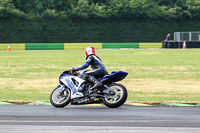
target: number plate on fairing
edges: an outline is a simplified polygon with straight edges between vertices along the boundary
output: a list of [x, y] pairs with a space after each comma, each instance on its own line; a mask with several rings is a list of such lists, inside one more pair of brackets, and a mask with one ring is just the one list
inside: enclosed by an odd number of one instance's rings
[[71, 102], [72, 105], [85, 104], [96, 103], [100, 103], [101, 102], [100, 97], [93, 96], [91, 97], [77, 98], [72, 99]]

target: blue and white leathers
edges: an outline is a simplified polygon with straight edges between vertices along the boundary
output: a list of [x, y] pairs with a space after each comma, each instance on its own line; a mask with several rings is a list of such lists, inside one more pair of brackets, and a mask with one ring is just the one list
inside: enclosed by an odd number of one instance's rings
[[100, 58], [96, 55], [89, 55], [87, 58], [86, 62], [81, 66], [77, 68], [77, 71], [82, 70], [86, 68], [90, 65], [92, 69], [93, 70], [101, 68], [101, 69], [105, 69], [106, 71], [106, 69]]
[[76, 69], [77, 71], [82, 70], [86, 68], [90, 65], [92, 69], [92, 71], [88, 71], [86, 74], [89, 76], [94, 76], [96, 78], [100, 78], [104, 76], [104, 75], [108, 75], [108, 73], [103, 63], [100, 58], [96, 55], [92, 55], [94, 54], [90, 55], [85, 59], [87, 59], [85, 63], [81, 66]]

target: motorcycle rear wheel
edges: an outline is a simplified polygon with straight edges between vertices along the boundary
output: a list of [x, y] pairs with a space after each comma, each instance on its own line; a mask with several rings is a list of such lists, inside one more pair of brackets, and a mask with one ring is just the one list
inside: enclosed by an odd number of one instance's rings
[[61, 108], [66, 106], [70, 103], [71, 99], [71, 93], [69, 89], [65, 90], [60, 94], [61, 88], [61, 86], [57, 86], [59, 87], [55, 88], [51, 94], [50, 99], [51, 104], [55, 107], [57, 108]]
[[113, 94], [109, 96], [107, 96], [102, 99], [104, 104], [108, 107], [111, 108], [115, 108], [119, 107], [125, 103], [128, 96], [127, 90], [123, 85], [119, 84], [118, 84], [113, 83], [112, 85], [111, 83], [108, 87], [112, 89], [110, 90], [112, 90], [114, 94]]

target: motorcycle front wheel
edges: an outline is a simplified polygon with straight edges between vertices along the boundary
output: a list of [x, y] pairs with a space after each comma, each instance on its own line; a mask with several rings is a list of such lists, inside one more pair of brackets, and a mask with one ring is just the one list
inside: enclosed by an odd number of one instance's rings
[[106, 96], [102, 99], [104, 104], [108, 107], [111, 108], [115, 108], [119, 107], [124, 104], [126, 100], [128, 95], [127, 90], [123, 85], [119, 84], [112, 84], [108, 86], [112, 91], [110, 95], [108, 96]]
[[70, 102], [71, 100], [71, 93], [69, 89], [62, 91], [62, 90], [61, 86], [57, 86], [59, 87], [55, 88], [51, 94], [50, 99], [51, 104], [55, 107], [60, 108], [67, 106]]

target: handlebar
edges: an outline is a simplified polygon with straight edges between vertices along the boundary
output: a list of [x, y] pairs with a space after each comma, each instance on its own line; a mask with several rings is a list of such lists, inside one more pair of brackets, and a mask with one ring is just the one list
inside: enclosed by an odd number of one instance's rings
[[72, 75], [77, 76], [78, 74], [76, 70], [76, 69], [73, 68], [69, 70], [71, 76]]

